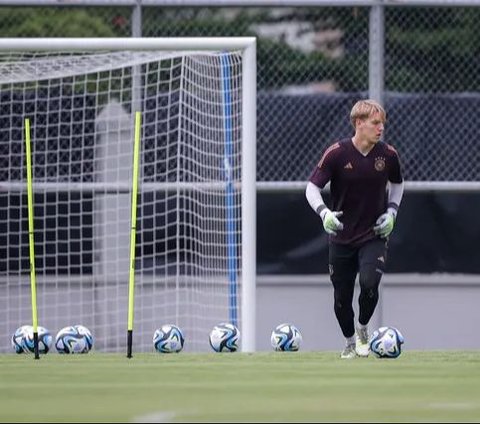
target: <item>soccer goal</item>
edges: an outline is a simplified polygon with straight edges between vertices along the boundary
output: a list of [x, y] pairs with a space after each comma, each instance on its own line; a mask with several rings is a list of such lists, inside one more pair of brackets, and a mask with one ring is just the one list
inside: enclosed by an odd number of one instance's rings
[[[32, 322], [31, 303], [24, 121], [29, 118], [31, 135], [33, 203], [38, 324], [49, 329], [53, 335], [63, 327], [82, 323], [94, 334], [96, 351], [121, 351], [126, 348], [131, 266], [134, 270], [134, 351], [153, 351], [152, 333], [164, 324], [175, 324], [185, 332], [185, 351], [207, 351], [209, 331], [219, 322], [231, 322], [240, 327], [242, 351], [255, 351], [256, 219], [256, 43], [254, 38], [88, 39], [2, 39], [0, 50], [0, 352], [13, 351], [8, 341], [17, 327]], [[135, 117], [140, 116], [136, 222], [131, 223]], [[136, 235], [134, 262], [130, 258], [131, 227]]]

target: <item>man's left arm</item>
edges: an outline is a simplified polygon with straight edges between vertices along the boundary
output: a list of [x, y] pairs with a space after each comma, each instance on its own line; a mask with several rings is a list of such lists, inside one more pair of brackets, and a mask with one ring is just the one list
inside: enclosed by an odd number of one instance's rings
[[378, 218], [376, 222], [376, 226], [374, 226], [374, 230], [376, 234], [383, 238], [388, 237], [393, 230], [398, 210], [403, 196], [404, 188], [404, 183], [403, 181], [400, 183], [389, 183], [390, 185], [388, 192], [388, 206], [387, 211]]
[[389, 177], [389, 185], [388, 194], [387, 211], [378, 218], [374, 230], [376, 234], [383, 238], [388, 237], [393, 230], [396, 218], [404, 192], [404, 183], [400, 167], [400, 164], [398, 154], [394, 148], [390, 146], [387, 146], [392, 154], [393, 152]]
[[393, 214], [395, 219], [403, 196], [404, 190], [404, 183], [403, 181], [400, 183], [395, 183], [389, 182], [388, 199], [388, 204], [387, 211]]

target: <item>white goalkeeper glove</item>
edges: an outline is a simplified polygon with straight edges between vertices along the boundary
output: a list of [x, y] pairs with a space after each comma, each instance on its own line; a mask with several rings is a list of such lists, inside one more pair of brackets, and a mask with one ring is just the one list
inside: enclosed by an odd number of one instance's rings
[[337, 235], [337, 231], [340, 231], [344, 229], [343, 223], [340, 222], [338, 218], [343, 215], [343, 211], [332, 211], [328, 208], [324, 208], [319, 214], [323, 222], [323, 226], [325, 230], [328, 234]]
[[386, 238], [390, 235], [393, 230], [395, 222], [395, 213], [390, 208], [386, 213], [382, 214], [376, 221], [376, 226], [374, 226], [374, 232], [382, 238]]

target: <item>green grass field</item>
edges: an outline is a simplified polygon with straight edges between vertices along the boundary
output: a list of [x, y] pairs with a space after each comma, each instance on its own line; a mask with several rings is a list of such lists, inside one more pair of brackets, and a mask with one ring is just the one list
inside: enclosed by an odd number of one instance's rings
[[213, 422], [306, 422], [330, 421], [433, 422], [480, 422], [480, 351], [462, 352], [406, 352], [395, 360], [381, 360], [370, 357], [346, 361], [338, 359], [338, 352], [305, 353], [209, 354], [137, 354], [130, 360], [121, 354], [106, 354], [96, 353], [80, 356], [46, 355], [36, 362], [31, 355], [0, 354], [0, 422], [181, 422], [190, 421]]

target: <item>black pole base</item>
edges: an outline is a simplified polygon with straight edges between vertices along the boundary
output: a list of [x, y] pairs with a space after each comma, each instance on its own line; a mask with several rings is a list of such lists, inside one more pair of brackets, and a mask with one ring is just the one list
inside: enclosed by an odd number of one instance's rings
[[132, 330], [128, 330], [127, 333], [127, 358], [132, 358], [132, 335], [133, 331]]
[[38, 336], [38, 332], [34, 332], [33, 334], [34, 342], [34, 358], [38, 360], [39, 358], [40, 360], [39, 351], [39, 345]]

